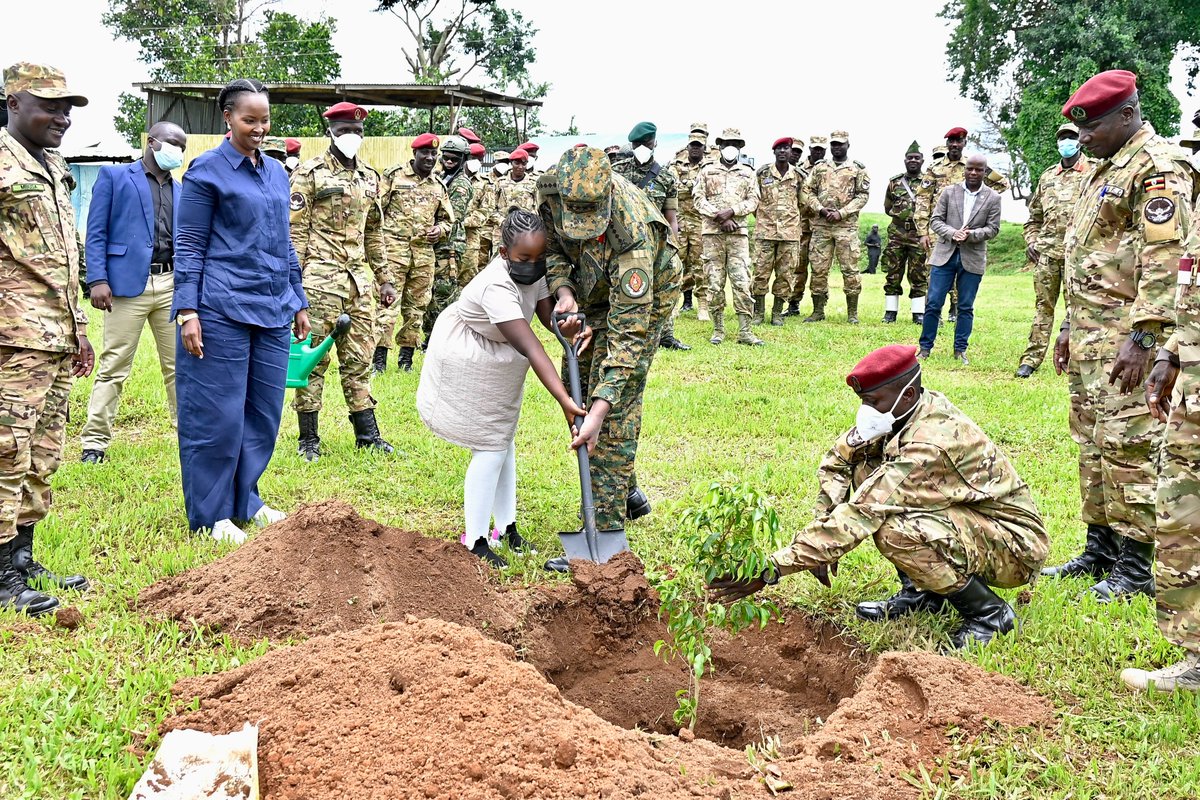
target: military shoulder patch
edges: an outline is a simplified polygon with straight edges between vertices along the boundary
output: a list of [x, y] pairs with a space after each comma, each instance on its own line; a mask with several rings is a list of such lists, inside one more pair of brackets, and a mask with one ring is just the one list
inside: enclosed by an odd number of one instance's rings
[[1143, 191], [1147, 192], [1166, 191], [1166, 176], [1162, 174], [1157, 174], [1146, 178], [1143, 182]]
[[306, 199], [303, 193], [297, 191], [292, 193], [290, 196], [290, 211], [301, 211], [306, 205]]
[[860, 162], [856, 160], [852, 162], [856, 165], [859, 169], [865, 170], [866, 169], [865, 165], [861, 162]]
[[645, 296], [650, 286], [649, 276], [643, 268], [633, 267], [624, 272], [621, 277], [621, 289], [626, 296], [632, 299], [639, 299]]
[[1170, 198], [1163, 196], [1158, 196], [1147, 200], [1144, 211], [1146, 220], [1149, 223], [1157, 225], [1169, 222], [1174, 216], [1176, 212], [1176, 204]]

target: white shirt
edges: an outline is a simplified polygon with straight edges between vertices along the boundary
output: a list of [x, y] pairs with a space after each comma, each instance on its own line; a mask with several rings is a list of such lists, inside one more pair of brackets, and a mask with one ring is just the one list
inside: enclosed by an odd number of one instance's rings
[[979, 189], [973, 192], [970, 190], [964, 182], [963, 186], [964, 192], [964, 201], [962, 225], [965, 227], [971, 218], [979, 194], [983, 187], [982, 182]]

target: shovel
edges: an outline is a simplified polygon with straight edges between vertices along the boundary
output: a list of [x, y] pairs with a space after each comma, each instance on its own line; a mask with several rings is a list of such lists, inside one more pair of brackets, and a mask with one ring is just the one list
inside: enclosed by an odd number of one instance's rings
[[[581, 446], [577, 450], [581, 490], [581, 515], [584, 527], [580, 531], [558, 532], [567, 560], [581, 559], [603, 564], [618, 553], [629, 550], [624, 529], [600, 532], [597, 529], [589, 455], [586, 446]], [[564, 349], [567, 361], [569, 389], [574, 402], [582, 408], [583, 402], [577, 347], [560, 332], [559, 323], [573, 318], [579, 320], [581, 326], [586, 326], [586, 318], [581, 312], [570, 314], [553, 314], [552, 319], [552, 330]], [[585, 419], [578, 415], [575, 420], [576, 429], [581, 429]]]
[[302, 388], [308, 385], [309, 377], [316, 365], [326, 356], [336, 340], [346, 333], [352, 324], [348, 314], [342, 314], [336, 319], [333, 331], [315, 348], [311, 346], [311, 334], [302, 341], [293, 342], [290, 346], [287, 376], [285, 384], [286, 388]]

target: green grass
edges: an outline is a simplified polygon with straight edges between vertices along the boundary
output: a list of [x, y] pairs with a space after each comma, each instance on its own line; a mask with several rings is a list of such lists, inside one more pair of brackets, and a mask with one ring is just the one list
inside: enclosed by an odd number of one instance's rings
[[[155, 727], [168, 712], [169, 688], [178, 677], [227, 669], [264, 653], [267, 644], [247, 648], [177, 623], [148, 621], [128, 608], [139, 590], [157, 580], [218, 557], [228, 549], [188, 535], [182, 506], [176, 449], [150, 344], [145, 339], [125, 395], [108, 464], [82, 466], [78, 438], [91, 381], [81, 381], [74, 392], [66, 460], [56, 479], [54, 511], [39, 528], [39, 552], [53, 569], [86, 571], [97, 588], [78, 602], [87, 626], [73, 632], [0, 613], [0, 798], [124, 798], [143, 767], [133, 748], [155, 746]], [[651, 561], [675, 558], [673, 525], [713, 478], [749, 478], [771, 495], [788, 532], [809, 520], [818, 460], [837, 434], [852, 423], [857, 403], [843, 376], [870, 349], [893, 341], [916, 342], [912, 323], [882, 326], [882, 275], [865, 276], [861, 327], [846, 326], [840, 292], [834, 291], [830, 323], [759, 329], [768, 347], [708, 346], [708, 327], [684, 315], [676, 333], [696, 350], [660, 353], [649, 383], [637, 473], [655, 505], [654, 514], [629, 526], [633, 548]], [[1200, 697], [1144, 697], [1124, 691], [1117, 676], [1123, 666], [1170, 663], [1177, 655], [1157, 634], [1150, 601], [1105, 608], [1077, 597], [1085, 582], [1039, 583], [1030, 605], [1021, 607], [1022, 633], [962, 657], [1013, 677], [1051, 698], [1060, 712], [1057, 728], [1032, 732], [994, 731], [930, 769], [928, 796], [987, 798], [1181, 798], [1199, 795]], [[989, 274], [982, 284], [969, 368], [951, 364], [945, 333], [926, 368], [925, 384], [945, 392], [1003, 446], [1032, 487], [1053, 539], [1052, 560], [1060, 560], [1080, 547], [1075, 447], [1068, 436], [1065, 382], [1045, 368], [1025, 383], [1010, 378], [1025, 343], [1033, 302], [1030, 276]], [[275, 459], [261, 484], [265, 498], [280, 509], [336, 495], [380, 521], [449, 538], [461, 530], [461, 487], [468, 454], [431, 436], [417, 418], [413, 398], [419, 376], [390, 372], [375, 383], [381, 428], [405, 457], [387, 458], [356, 453], [337, 383], [327, 385], [322, 423], [325, 455], [317, 465], [305, 465], [294, 455], [295, 417], [288, 408]], [[558, 552], [554, 532], [574, 526], [579, 499], [574, 462], [557, 408], [531, 377], [518, 438], [520, 523], [543, 552]], [[786, 579], [775, 591], [782, 602], [842, 623], [873, 649], [939, 647], [950, 621], [925, 616], [877, 628], [854, 620], [854, 602], [892, 593], [894, 573], [868, 542], [845, 559], [832, 591], [801, 575]], [[509, 579], [535, 577], [538, 570], [529, 565]]]

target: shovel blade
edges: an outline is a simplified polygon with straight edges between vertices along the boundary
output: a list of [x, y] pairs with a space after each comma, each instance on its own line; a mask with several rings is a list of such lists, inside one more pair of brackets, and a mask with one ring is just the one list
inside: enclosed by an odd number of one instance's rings
[[593, 560], [593, 556], [589, 549], [585, 531], [558, 532], [558, 535], [565, 554], [568, 560], [580, 559], [589, 561]]
[[598, 552], [592, 553], [589, 547], [586, 532], [582, 531], [558, 532], [566, 557], [570, 560], [580, 559], [603, 564], [617, 554], [630, 549], [624, 529], [606, 531], [600, 531], [596, 538]]

